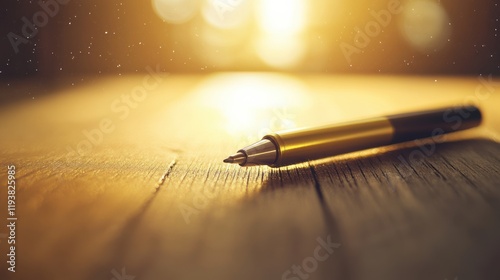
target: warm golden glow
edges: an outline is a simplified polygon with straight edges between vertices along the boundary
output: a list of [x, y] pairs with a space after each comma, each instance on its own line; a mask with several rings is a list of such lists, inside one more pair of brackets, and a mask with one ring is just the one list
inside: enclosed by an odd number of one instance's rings
[[260, 30], [260, 34], [255, 42], [255, 48], [258, 56], [268, 65], [277, 68], [290, 68], [300, 63], [304, 56], [306, 50], [306, 46], [301, 36], [306, 27], [307, 1], [303, 0], [273, 0], [273, 1], [259, 0], [257, 7], [257, 17]]
[[280, 35], [272, 36], [264, 33], [256, 42], [256, 50], [259, 57], [268, 65], [277, 68], [283, 69], [290, 68], [297, 65], [301, 62], [305, 52], [305, 45], [300, 36], [292, 35]]
[[260, 28], [266, 33], [279, 34], [294, 34], [300, 32], [305, 28], [306, 22], [306, 0], [258, 0], [257, 15]]
[[288, 76], [275, 74], [245, 74], [221, 74], [212, 76], [200, 86], [201, 92], [196, 98], [206, 106], [213, 108], [221, 115], [225, 124], [224, 129], [230, 134], [244, 136], [251, 132], [252, 141], [260, 138], [264, 135], [273, 131], [287, 129], [295, 127], [294, 117], [298, 110], [304, 110], [308, 105], [307, 90], [301, 82]]
[[196, 15], [200, 14], [205, 24], [196, 28], [195, 36], [184, 36], [191, 39], [194, 44], [204, 44], [203, 48], [195, 48], [197, 53], [207, 65], [214, 67], [230, 67], [239, 63], [259, 65], [255, 58], [259, 58], [266, 65], [279, 69], [293, 69], [302, 63], [309, 49], [306, 33], [310, 22], [307, 17], [311, 3], [306, 0], [260, 0], [254, 1], [242, 0], [152, 0], [154, 10], [164, 21], [175, 24], [188, 23], [191, 19], [196, 20]]

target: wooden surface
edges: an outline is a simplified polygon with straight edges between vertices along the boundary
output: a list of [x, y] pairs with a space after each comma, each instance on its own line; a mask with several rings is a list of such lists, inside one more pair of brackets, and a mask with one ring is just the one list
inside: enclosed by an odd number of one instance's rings
[[[286, 76], [274, 74], [224, 74], [205, 76], [163, 75], [156, 77], [159, 84], [148, 88], [145, 99], [132, 105], [128, 115], [112, 106], [124, 104], [121, 98], [144, 86], [144, 76], [92, 79], [85, 85], [70, 87], [69, 77], [47, 87], [27, 80], [23, 85], [1, 87], [6, 96], [38, 89], [52, 94], [4, 103], [0, 108], [0, 181], [4, 187], [7, 180], [7, 165], [15, 164], [17, 171], [16, 273], [7, 272], [7, 240], [0, 237], [0, 279], [159, 279], [295, 279], [390, 279], [499, 279], [500, 275], [500, 124], [498, 81], [486, 90], [479, 78], [328, 76]], [[278, 169], [266, 167], [242, 168], [221, 163], [224, 157], [258, 138], [260, 132], [279, 127], [306, 126], [446, 105], [458, 105], [465, 101], [476, 102], [482, 109], [485, 120], [481, 128], [448, 136], [444, 143], [424, 142], [431, 153], [405, 165], [401, 158], [408, 160], [420, 149], [411, 143], [369, 150]], [[312, 265], [319, 239], [335, 242], [334, 252], [302, 276], [285, 273], [295, 265]], [[96, 131], [104, 120], [108, 132], [81, 153], [69, 152], [88, 139], [81, 131]], [[1, 221], [6, 221], [6, 187], [0, 191]], [[247, 104], [246, 108], [230, 109], [238, 104]], [[0, 234], [8, 234], [3, 225]]]

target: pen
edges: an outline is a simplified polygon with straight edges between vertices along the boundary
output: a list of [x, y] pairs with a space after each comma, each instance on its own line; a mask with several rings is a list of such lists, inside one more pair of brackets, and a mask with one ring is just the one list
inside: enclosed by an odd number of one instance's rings
[[455, 107], [378, 117], [326, 126], [288, 130], [264, 136], [262, 140], [239, 150], [223, 161], [227, 163], [238, 164], [242, 166], [267, 165], [273, 167], [278, 167], [332, 156], [377, 147], [430, 137], [437, 137], [443, 134], [471, 128], [479, 126], [482, 118], [480, 110], [474, 106]]

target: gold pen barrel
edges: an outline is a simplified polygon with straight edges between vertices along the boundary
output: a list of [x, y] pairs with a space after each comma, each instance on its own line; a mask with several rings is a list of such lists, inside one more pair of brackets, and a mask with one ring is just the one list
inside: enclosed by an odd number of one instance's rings
[[277, 159], [271, 166], [276, 167], [322, 158], [378, 146], [390, 144], [394, 134], [394, 129], [388, 119], [381, 117], [329, 126], [325, 126], [311, 129], [302, 129], [285, 131], [265, 136], [264, 138], [273, 142], [277, 148]]
[[480, 125], [482, 117], [479, 109], [473, 106], [449, 108], [374, 118], [328, 126], [292, 130], [280, 132], [263, 137], [269, 140], [277, 147], [276, 160], [270, 166], [276, 167], [323, 158], [340, 154], [403, 142], [471, 128]]

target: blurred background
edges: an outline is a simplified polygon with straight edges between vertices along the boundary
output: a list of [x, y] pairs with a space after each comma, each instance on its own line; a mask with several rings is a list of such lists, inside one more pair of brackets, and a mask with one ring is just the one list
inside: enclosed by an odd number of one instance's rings
[[30, 1], [3, 0], [1, 12], [0, 76], [13, 82], [12, 77], [41, 77], [45, 79], [62, 75], [71, 76], [74, 84], [84, 82], [83, 76], [98, 74], [118, 75], [145, 71], [146, 66], [160, 64], [162, 70], [171, 73], [204, 73], [218, 71], [280, 71], [310, 73], [334, 73], [475, 75], [500, 73], [499, 48], [500, 8], [497, 0], [463, 0], [459, 2], [450, 0], [376, 0], [372, 1], [280, 0], [200, 0], [104, 1], [52, 0]]

